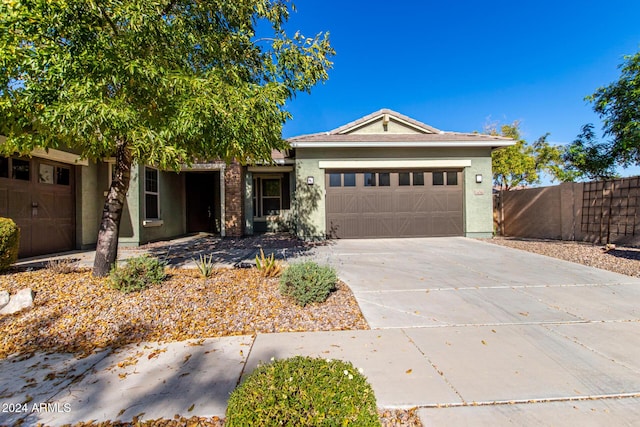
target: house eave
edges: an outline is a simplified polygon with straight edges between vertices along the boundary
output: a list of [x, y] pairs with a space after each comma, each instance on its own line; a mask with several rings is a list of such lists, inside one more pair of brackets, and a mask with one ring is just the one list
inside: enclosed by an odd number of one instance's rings
[[394, 142], [392, 143], [379, 141], [363, 142], [353, 142], [341, 141], [335, 142], [311, 141], [301, 141], [297, 142], [289, 142], [293, 148], [409, 148], [413, 147], [418, 148], [477, 148], [481, 147], [496, 148], [511, 146], [516, 143], [513, 141], [472, 141], [468, 142], [454, 141], [422, 142]]

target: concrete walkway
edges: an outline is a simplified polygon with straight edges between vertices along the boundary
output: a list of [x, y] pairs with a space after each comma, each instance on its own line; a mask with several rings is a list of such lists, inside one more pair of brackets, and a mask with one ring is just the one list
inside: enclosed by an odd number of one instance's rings
[[[362, 369], [375, 390], [379, 407], [420, 407], [420, 416], [426, 426], [577, 425], [638, 425], [640, 414], [640, 280], [469, 239], [468, 238], [337, 241], [299, 254], [332, 264], [354, 292], [373, 330], [359, 331], [265, 334], [174, 343], [147, 343], [112, 351], [106, 350], [80, 361], [66, 354], [38, 355], [25, 360], [0, 360], [0, 403], [9, 405], [30, 400], [26, 407], [0, 412], [0, 425], [10, 425], [23, 418], [27, 426], [42, 422], [53, 425], [92, 420], [128, 420], [143, 412], [146, 419], [178, 415], [223, 416], [228, 396], [240, 379], [261, 362], [297, 355], [349, 360]], [[46, 411], [37, 411], [40, 403], [51, 403]]]

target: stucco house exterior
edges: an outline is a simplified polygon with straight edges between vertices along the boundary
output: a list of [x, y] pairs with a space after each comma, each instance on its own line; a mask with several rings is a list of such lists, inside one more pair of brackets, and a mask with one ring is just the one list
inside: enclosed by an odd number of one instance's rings
[[[456, 236], [487, 237], [492, 235], [491, 153], [493, 149], [514, 144], [512, 139], [479, 134], [444, 132], [391, 110], [383, 109], [328, 132], [289, 138], [291, 149], [285, 153], [273, 152], [273, 164], [252, 165], [228, 164], [217, 161], [195, 164], [177, 173], [134, 164], [120, 231], [120, 245], [137, 245], [196, 232], [207, 232], [225, 236], [241, 236], [267, 231], [289, 230], [304, 239], [433, 236]], [[0, 216], [12, 217], [22, 229], [21, 257], [95, 246], [105, 195], [111, 181], [113, 158], [96, 163], [80, 160], [76, 154], [60, 150], [35, 150], [29, 158], [0, 158]]]
[[289, 142], [295, 151], [297, 198], [302, 200], [307, 193], [311, 201], [300, 216], [299, 232], [303, 237], [324, 236], [344, 238], [450, 236], [491, 237], [493, 229], [491, 153], [493, 149], [514, 144], [513, 139], [473, 133], [444, 132], [391, 110], [382, 109], [331, 131], [291, 138]]

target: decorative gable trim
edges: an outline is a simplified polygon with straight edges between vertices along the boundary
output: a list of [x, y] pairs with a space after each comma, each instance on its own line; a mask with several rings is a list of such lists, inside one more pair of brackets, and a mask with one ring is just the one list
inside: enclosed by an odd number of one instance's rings
[[376, 121], [382, 120], [385, 125], [391, 120], [395, 121], [418, 132], [418, 133], [427, 134], [441, 133], [442, 131], [394, 111], [389, 109], [382, 109], [340, 127], [329, 132], [329, 134], [340, 135], [352, 133]]

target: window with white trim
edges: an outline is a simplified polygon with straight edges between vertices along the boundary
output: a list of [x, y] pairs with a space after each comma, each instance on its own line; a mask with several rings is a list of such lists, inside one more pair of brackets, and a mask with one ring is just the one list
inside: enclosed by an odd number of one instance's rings
[[145, 167], [145, 191], [144, 195], [145, 199], [145, 219], [160, 219], [159, 212], [159, 171], [156, 169]]

